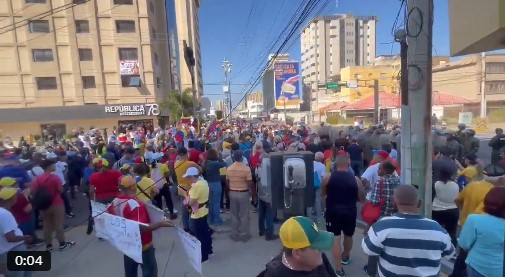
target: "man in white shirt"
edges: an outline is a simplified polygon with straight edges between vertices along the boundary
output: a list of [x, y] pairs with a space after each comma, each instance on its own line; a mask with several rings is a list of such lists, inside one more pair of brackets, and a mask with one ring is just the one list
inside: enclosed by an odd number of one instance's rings
[[16, 202], [17, 198], [17, 190], [13, 188], [3, 188], [0, 192], [0, 274], [6, 274], [6, 276], [20, 276], [27, 277], [31, 276], [31, 272], [7, 272], [7, 253], [11, 251], [26, 251], [27, 249], [24, 243], [29, 244], [33, 238], [28, 235], [23, 235], [23, 232], [18, 227], [18, 225], [13, 215], [9, 210]]
[[66, 163], [67, 157], [67, 155], [65, 151], [59, 151], [57, 152], [58, 160], [55, 165], [55, 170], [54, 174], [59, 177], [62, 183], [64, 190], [64, 191], [61, 195], [61, 196], [64, 201], [66, 214], [70, 217], [75, 217], [75, 216], [72, 211], [72, 206], [70, 202], [70, 200], [67, 194], [69, 188], [67, 180], [68, 164]]

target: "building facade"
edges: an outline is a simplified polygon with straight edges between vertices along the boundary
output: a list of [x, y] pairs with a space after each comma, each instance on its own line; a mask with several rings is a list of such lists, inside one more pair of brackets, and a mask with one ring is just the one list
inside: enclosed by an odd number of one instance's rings
[[[181, 53], [181, 57], [184, 57], [184, 50], [183, 41], [186, 41], [187, 45], [193, 49], [195, 61], [195, 81], [197, 93], [198, 96], [203, 96], [203, 90], [202, 65], [201, 61], [200, 38], [199, 20], [198, 13], [200, 6], [200, 0], [175, 0], [177, 27], [179, 53]], [[191, 78], [191, 72], [183, 58], [181, 58], [180, 69], [180, 77], [182, 90], [192, 87]]]
[[171, 73], [171, 80], [174, 90], [178, 91], [182, 91], [180, 73], [181, 59], [181, 55], [179, 51], [179, 42], [177, 26], [176, 13], [176, 4], [177, 0], [166, 0], [167, 20], [167, 25], [169, 40], [170, 65]]
[[2, 29], [0, 43], [0, 58], [2, 62], [0, 69], [0, 88], [3, 92], [0, 96], [0, 128], [3, 136], [17, 137], [40, 133], [44, 130], [60, 136], [76, 128], [103, 127], [116, 126], [120, 129], [125, 126], [139, 124], [156, 124], [160, 112], [158, 104], [164, 100], [165, 92], [173, 89], [169, 60], [166, 7], [164, 1], [118, 0], [73, 1], [45, 0], [15, 0], [5, 2], [0, 8], [0, 25]]
[[341, 87], [341, 91], [336, 96], [336, 102], [342, 102], [352, 103], [368, 97], [374, 93], [374, 80], [379, 80], [379, 92], [397, 93], [399, 86], [398, 71], [391, 66], [348, 66], [350, 67], [343, 68], [340, 73], [342, 82], [350, 83], [354, 83], [357, 87]]
[[[433, 90], [450, 95], [462, 97], [469, 100], [480, 102], [483, 100], [487, 102], [487, 114], [495, 109], [501, 109], [505, 104], [505, 55], [501, 54], [487, 54], [483, 60], [481, 55], [474, 55], [465, 57], [460, 61], [447, 63], [433, 68]], [[484, 84], [484, 99], [482, 98], [481, 89]]]
[[324, 89], [324, 85], [329, 81], [340, 74], [340, 69], [350, 66], [360, 66], [368, 64], [376, 57], [376, 26], [378, 18], [374, 16], [354, 16], [350, 14], [337, 15], [317, 17], [304, 28], [301, 35], [301, 69], [303, 78], [303, 82], [312, 88], [312, 99], [316, 99], [312, 105], [312, 109], [316, 114], [312, 115], [316, 117], [319, 109], [335, 101], [335, 94], [333, 91]]

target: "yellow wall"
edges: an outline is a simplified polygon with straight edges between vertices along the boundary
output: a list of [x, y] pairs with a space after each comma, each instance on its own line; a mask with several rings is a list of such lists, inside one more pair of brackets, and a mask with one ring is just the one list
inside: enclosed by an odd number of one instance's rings
[[397, 92], [399, 83], [397, 77], [399, 73], [399, 69], [395, 69], [390, 66], [352, 66], [341, 69], [340, 73], [342, 82], [357, 82], [359, 88], [352, 88], [342, 87], [341, 92], [337, 94], [338, 101], [343, 101], [352, 103], [372, 95], [374, 91], [373, 84], [375, 79], [379, 79], [379, 91], [391, 93]]

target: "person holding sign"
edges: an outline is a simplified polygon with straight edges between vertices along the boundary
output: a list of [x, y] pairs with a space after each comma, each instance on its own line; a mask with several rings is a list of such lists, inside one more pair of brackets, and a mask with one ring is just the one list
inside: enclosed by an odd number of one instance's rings
[[206, 262], [208, 259], [210, 254], [213, 254], [212, 244], [212, 240], [207, 218], [209, 211], [208, 207], [209, 197], [209, 185], [200, 175], [199, 169], [195, 167], [189, 167], [183, 177], [191, 183], [191, 187], [188, 193], [188, 196], [185, 201], [191, 210], [191, 219], [190, 230], [193, 235], [200, 241], [201, 245], [202, 262]]
[[[155, 223], [151, 223], [147, 208], [143, 202], [137, 199], [137, 183], [135, 178], [130, 176], [125, 176], [121, 178], [120, 185], [120, 195], [112, 201], [107, 210], [111, 214], [141, 223], [139, 225], [141, 233], [142, 249], [142, 264], [140, 264], [143, 276], [157, 276], [158, 269], [155, 254], [155, 250], [153, 246], [153, 231], [165, 227], [174, 227], [174, 224], [168, 219]], [[139, 264], [129, 257], [125, 255], [124, 260], [125, 277], [137, 277], [137, 271]]]

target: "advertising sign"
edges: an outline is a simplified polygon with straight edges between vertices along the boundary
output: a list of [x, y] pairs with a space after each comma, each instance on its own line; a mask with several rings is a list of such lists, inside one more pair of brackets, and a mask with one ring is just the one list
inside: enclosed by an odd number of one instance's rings
[[279, 109], [284, 109], [285, 106], [287, 110], [288, 109], [299, 109], [299, 105], [304, 101], [302, 101], [300, 85], [299, 64], [298, 62], [278, 62], [274, 64], [274, 83], [275, 103], [275, 107]]
[[121, 105], [105, 106], [105, 112], [108, 113], [119, 113], [120, 116], [139, 116], [143, 115], [152, 116], [158, 116], [160, 113], [158, 104], [140, 104], [138, 105]]
[[138, 60], [121, 60], [120, 63], [120, 74], [123, 75], [140, 75], [139, 68], [139, 64]]

